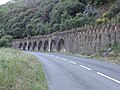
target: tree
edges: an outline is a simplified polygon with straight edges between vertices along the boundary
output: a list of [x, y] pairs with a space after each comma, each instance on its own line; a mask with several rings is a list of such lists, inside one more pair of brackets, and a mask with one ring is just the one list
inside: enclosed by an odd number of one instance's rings
[[69, 4], [68, 5], [66, 8], [67, 13], [71, 16], [76, 16], [77, 13], [83, 13], [85, 9], [85, 5], [77, 1], [73, 2], [72, 2]]

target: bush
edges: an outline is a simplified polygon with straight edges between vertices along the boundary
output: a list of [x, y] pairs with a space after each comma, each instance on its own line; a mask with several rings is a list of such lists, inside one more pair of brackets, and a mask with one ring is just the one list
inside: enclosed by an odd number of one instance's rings
[[83, 13], [85, 9], [85, 5], [81, 3], [77, 2], [73, 2], [75, 3], [71, 3], [66, 7], [67, 13], [71, 16], [76, 16], [77, 13]]
[[0, 40], [0, 47], [10, 47], [11, 46], [12, 36], [7, 35], [3, 36]]
[[87, 0], [91, 3], [90, 4], [94, 5], [92, 4], [97, 5], [102, 5], [106, 3], [111, 3], [115, 1], [116, 0]]
[[76, 17], [72, 18], [68, 20], [67, 19], [65, 23], [66, 29], [69, 29], [83, 26], [84, 25], [88, 22], [88, 18], [84, 16], [79, 15], [81, 14], [78, 15], [77, 13]]
[[96, 20], [96, 23], [99, 24], [105, 23], [109, 21], [110, 20], [106, 17], [102, 17], [104, 18], [100, 18]]
[[0, 29], [0, 38], [4, 36], [5, 35], [5, 31], [2, 27], [2, 29]]
[[112, 7], [110, 9], [109, 14], [110, 12], [109, 17], [111, 18], [117, 15], [120, 11], [120, 1], [118, 0], [112, 5]]
[[120, 53], [120, 44], [118, 43], [113, 44], [111, 47], [114, 51], [115, 50], [116, 55], [117, 54]]

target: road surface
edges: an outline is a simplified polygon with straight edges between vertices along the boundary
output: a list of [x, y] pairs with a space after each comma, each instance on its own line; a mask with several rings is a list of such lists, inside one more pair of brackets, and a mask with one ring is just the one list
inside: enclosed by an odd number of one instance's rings
[[46, 80], [47, 78], [49, 90], [120, 90], [120, 65], [112, 64], [104, 62], [101, 62], [99, 61], [86, 58], [61, 54], [50, 53], [32, 52], [28, 52], [31, 54], [37, 57], [38, 59], [42, 63], [46, 76]]

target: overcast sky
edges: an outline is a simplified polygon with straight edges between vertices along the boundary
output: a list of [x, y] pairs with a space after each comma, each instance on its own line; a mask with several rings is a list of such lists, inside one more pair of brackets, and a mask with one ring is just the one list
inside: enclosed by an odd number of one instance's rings
[[9, 1], [12, 1], [10, 0], [0, 0], [0, 5], [4, 4]]

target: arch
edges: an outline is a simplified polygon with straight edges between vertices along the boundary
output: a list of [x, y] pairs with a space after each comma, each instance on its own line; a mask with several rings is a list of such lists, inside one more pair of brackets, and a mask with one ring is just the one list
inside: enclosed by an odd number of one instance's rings
[[33, 48], [32, 48], [34, 51], [37, 45], [37, 42], [35, 41], [33, 44]]
[[32, 43], [30, 41], [28, 45], [28, 49], [29, 51], [32, 45]]
[[23, 50], [26, 50], [27, 43], [25, 42], [23, 46]]
[[20, 49], [21, 49], [23, 45], [20, 41], [19, 48]]
[[54, 52], [55, 50], [56, 52], [56, 44], [55, 40], [52, 40], [51, 44], [50, 45], [50, 51]]
[[44, 46], [44, 51], [48, 51], [48, 47], [49, 45], [48, 40], [46, 40]]
[[41, 50], [42, 45], [42, 41], [40, 41], [38, 45], [38, 50]]
[[65, 44], [63, 39], [60, 39], [59, 43], [58, 44], [58, 52], [65, 52]]

